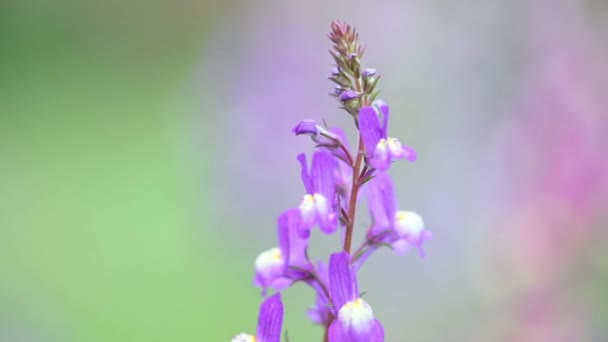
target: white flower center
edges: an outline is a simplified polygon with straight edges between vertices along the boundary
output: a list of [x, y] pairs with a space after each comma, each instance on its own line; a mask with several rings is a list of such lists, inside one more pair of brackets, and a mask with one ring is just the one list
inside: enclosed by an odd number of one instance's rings
[[270, 269], [274, 267], [279, 266], [283, 264], [283, 257], [281, 252], [279, 248], [273, 248], [263, 252], [256, 258], [255, 263], [255, 268], [261, 271]]
[[299, 207], [302, 212], [309, 212], [313, 210], [314, 208], [315, 200], [313, 196], [314, 195], [307, 194], [305, 195], [304, 195], [303, 199]]
[[359, 299], [347, 303], [338, 311], [338, 320], [345, 326], [352, 327], [355, 331], [362, 332], [370, 329], [374, 321], [373, 311], [369, 305], [363, 299], [359, 298]]
[[315, 193], [313, 197], [314, 199], [314, 203], [317, 211], [320, 215], [324, 215], [328, 213], [329, 208], [328, 204], [328, 200], [322, 195], [317, 193]]
[[398, 211], [396, 214], [396, 219], [395, 230], [399, 236], [410, 236], [417, 239], [424, 230], [424, 223], [422, 217], [418, 214], [414, 212], [410, 211]]
[[385, 138], [381, 138], [378, 143], [376, 147], [376, 152], [381, 153], [386, 152], [387, 148], [387, 143], [388, 143], [386, 139]]
[[390, 150], [391, 154], [395, 155], [399, 155], [403, 153], [403, 148], [399, 140], [395, 138], [388, 137], [387, 140], [388, 149]]
[[251, 335], [242, 333], [234, 337], [231, 341], [232, 342], [255, 342], [257, 341], [256, 337]]

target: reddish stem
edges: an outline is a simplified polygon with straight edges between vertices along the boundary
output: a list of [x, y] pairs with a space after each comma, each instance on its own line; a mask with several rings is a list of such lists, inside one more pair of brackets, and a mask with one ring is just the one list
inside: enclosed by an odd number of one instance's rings
[[360, 187], [359, 182], [361, 164], [363, 159], [363, 153], [361, 153], [364, 149], [363, 141], [361, 136], [359, 135], [358, 147], [356, 160], [353, 166], [353, 173], [352, 184], [349, 203], [348, 214], [348, 219], [346, 229], [345, 239], [344, 246], [344, 251], [350, 253], [352, 242], [352, 237], [354, 229], [355, 216], [358, 192]]
[[323, 342], [329, 342], [328, 334], [330, 325], [331, 325], [334, 319], [334, 316], [330, 313], [329, 312], [328, 318], [327, 325], [326, 323], [325, 331], [324, 335]]

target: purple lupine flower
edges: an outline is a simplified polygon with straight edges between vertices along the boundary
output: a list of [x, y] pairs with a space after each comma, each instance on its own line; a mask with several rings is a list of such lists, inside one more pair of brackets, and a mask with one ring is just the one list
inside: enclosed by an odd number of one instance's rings
[[280, 342], [283, 318], [283, 311], [284, 311], [280, 293], [276, 293], [276, 294], [267, 298], [260, 307], [257, 330], [255, 336], [243, 333], [236, 336], [232, 339], [232, 342]]
[[255, 262], [255, 267], [256, 271], [254, 279], [254, 286], [261, 287], [263, 296], [269, 287], [273, 288], [278, 291], [285, 289], [295, 281], [302, 279], [307, 276], [302, 272], [289, 267], [293, 266], [299, 269], [308, 270], [312, 267], [306, 255], [306, 250], [308, 246], [308, 239], [301, 237], [297, 230], [300, 219], [300, 213], [298, 209], [289, 209], [280, 215], [277, 222], [278, 232], [279, 247], [270, 249], [261, 253], [257, 258]]
[[334, 171], [336, 168], [336, 159], [332, 154], [324, 150], [317, 150], [313, 155], [311, 169], [309, 173], [305, 154], [299, 154], [297, 158], [301, 165], [301, 171], [302, 179], [307, 193], [304, 197], [299, 207], [300, 211], [300, 218], [298, 230], [302, 238], [308, 238], [310, 234], [310, 230], [314, 225], [318, 223], [322, 231], [327, 234], [332, 234], [337, 228], [338, 224], [338, 215], [335, 208], [335, 197], [336, 193], [334, 175]]
[[330, 290], [335, 311], [335, 319], [329, 328], [328, 335], [330, 342], [380, 342], [384, 341], [384, 331], [382, 326], [378, 320], [374, 318], [373, 311], [367, 302], [360, 298], [357, 281], [356, 273], [351, 264], [351, 259], [349, 254], [345, 252], [331, 254], [329, 268]]
[[368, 190], [368, 206], [373, 219], [373, 224], [368, 234], [368, 239], [376, 242], [389, 243], [397, 253], [405, 253], [410, 247], [414, 247], [418, 249], [421, 256], [424, 256], [423, 243], [428, 239], [432, 237], [432, 233], [425, 229], [423, 220], [418, 214], [412, 211], [398, 211], [395, 197], [393, 184], [390, 177], [387, 173], [379, 172], [374, 178], [369, 181]]
[[362, 107], [359, 112], [359, 128], [366, 150], [369, 161], [372, 166], [381, 171], [387, 170], [390, 166], [392, 159], [399, 159], [404, 158], [410, 161], [416, 161], [416, 153], [412, 148], [401, 144], [396, 138], [392, 138], [387, 136], [389, 113], [389, 106], [381, 102], [376, 102], [383, 117], [383, 124], [381, 125], [376, 108], [372, 106]]
[[355, 90], [349, 89], [350, 90], [346, 90], [340, 93], [339, 97], [341, 101], [347, 101], [353, 99], [360, 97], [359, 96]]

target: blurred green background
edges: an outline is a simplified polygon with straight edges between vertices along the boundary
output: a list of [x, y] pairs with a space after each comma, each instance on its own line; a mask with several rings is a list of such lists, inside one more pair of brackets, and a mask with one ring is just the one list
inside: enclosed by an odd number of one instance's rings
[[[249, 271], [249, 262], [217, 261], [217, 248], [198, 216], [207, 207], [194, 201], [204, 197], [191, 185], [209, 178], [188, 168], [185, 161], [184, 120], [193, 112], [182, 92], [210, 26], [227, 8], [219, 9], [211, 4], [183, 2], [73, 2], [11, 1], [0, 4], [0, 113], [0, 187], [4, 195], [0, 205], [0, 341], [104, 341], [223, 340], [233, 333], [233, 324], [222, 315], [243, 323], [256, 314], [258, 298], [232, 292], [243, 287], [227, 269]], [[252, 304], [234, 311], [234, 301], [242, 298]], [[255, 327], [254, 321], [239, 329]], [[208, 153], [203, 148], [195, 153]]]
[[[607, 337], [606, 193], [605, 156], [585, 147], [593, 161], [595, 192], [560, 216], [578, 229], [555, 243], [566, 245], [565, 263], [551, 247], [542, 248], [538, 258], [517, 240], [496, 246], [507, 234], [495, 228], [511, 218], [535, 232], [527, 212], [544, 219], [565, 206], [551, 190], [537, 200], [534, 194], [508, 193], [511, 188], [537, 182], [535, 161], [544, 149], [515, 161], [520, 167], [510, 170], [509, 131], [535, 136], [517, 124], [532, 121], [521, 115], [519, 97], [533, 54], [524, 41], [534, 25], [526, 26], [540, 9], [521, 1], [511, 3], [470, 1], [457, 5], [443, 1], [358, 3], [235, 2], [183, 1], [60, 2], [4, 0], [0, 5], [0, 270], [0, 341], [226, 341], [239, 332], [254, 332], [260, 296], [252, 284], [254, 256], [273, 245], [276, 215], [301, 195], [295, 153], [310, 149], [308, 142], [291, 140], [289, 129], [300, 118], [332, 118], [333, 122], [348, 123], [328, 96], [329, 44], [323, 34], [333, 18], [345, 18], [360, 27], [372, 61], [382, 68], [385, 99], [410, 116], [395, 117], [395, 130], [424, 156], [416, 165], [398, 168], [403, 202], [424, 215], [435, 234], [426, 261], [384, 253], [360, 274], [375, 311], [389, 333], [386, 340], [500, 340], [549, 341], [555, 339], [537, 332], [564, 325], [563, 340], [602, 340]], [[323, 331], [309, 323], [303, 313], [315, 296], [305, 287], [298, 286], [285, 294], [287, 328], [293, 341], [319, 341]], [[587, 35], [606, 42], [606, 4], [595, 1], [561, 1], [576, 4], [576, 18], [590, 27]], [[592, 147], [605, 146], [606, 102], [596, 101], [594, 109], [574, 117], [587, 117], [582, 136], [594, 136]], [[559, 314], [532, 324], [537, 308], [518, 308], [513, 297], [528, 303], [558, 303], [538, 306]], [[538, 280], [547, 260], [564, 267], [548, 280]], [[334, 241], [319, 240], [314, 253], [332, 251]], [[603, 80], [591, 87], [601, 95]], [[593, 68], [580, 75], [601, 74]], [[545, 118], [536, 121], [544, 133]], [[577, 81], [555, 82], [577, 86]], [[533, 141], [522, 147], [543, 145]]]

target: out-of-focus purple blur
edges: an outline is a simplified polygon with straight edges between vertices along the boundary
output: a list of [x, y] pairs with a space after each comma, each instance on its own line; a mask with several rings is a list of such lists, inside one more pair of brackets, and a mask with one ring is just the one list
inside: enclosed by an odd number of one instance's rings
[[[368, 48], [362, 63], [379, 70], [381, 98], [392, 106], [391, 131], [418, 151], [419, 161], [394, 165], [393, 173], [402, 206], [420, 212], [435, 236], [427, 245], [427, 258], [421, 261], [414, 252], [402, 258], [388, 252], [373, 256], [359, 277], [378, 318], [384, 323], [388, 341], [415, 340], [481, 340], [554, 341], [597, 340], [608, 338], [606, 327], [606, 263], [608, 196], [608, 52], [606, 16], [607, 5], [596, 1], [535, 1], [492, 1], [457, 4], [443, 1], [387, 1], [337, 4], [268, 2], [265, 6], [247, 5], [238, 18], [218, 24], [212, 43], [203, 51], [199, 77], [203, 89], [214, 89], [205, 109], [217, 113], [218, 146], [228, 149], [217, 154], [215, 195], [227, 205], [220, 208], [229, 222], [215, 238], [241, 241], [239, 258], [252, 259], [257, 252], [275, 244], [274, 217], [285, 207], [296, 206], [302, 193], [295, 154], [313, 149], [308, 140], [295, 138], [289, 129], [301, 119], [327, 120], [330, 125], [340, 125], [354, 132], [350, 118], [327, 93], [331, 92], [329, 42], [324, 35], [330, 21], [338, 17], [356, 26]], [[287, 290], [285, 300], [295, 302], [285, 323], [296, 327], [290, 336], [310, 336], [298, 322], [306, 318], [301, 311], [309, 299], [303, 287]], [[338, 240], [319, 236], [312, 254], [322, 259], [338, 247]], [[360, 240], [370, 220], [362, 205], [357, 228]]]

